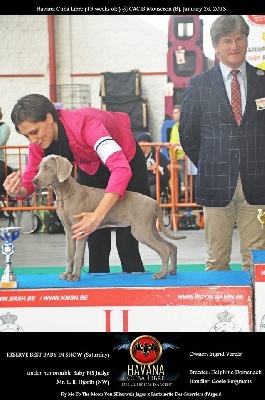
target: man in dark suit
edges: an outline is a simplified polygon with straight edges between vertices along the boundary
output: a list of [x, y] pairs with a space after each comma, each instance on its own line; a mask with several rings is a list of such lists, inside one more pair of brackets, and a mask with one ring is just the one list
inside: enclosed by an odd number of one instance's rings
[[[205, 271], [211, 271], [230, 270], [233, 230], [236, 223], [240, 237], [240, 248], [243, 270], [250, 270], [252, 265], [250, 250], [257, 249], [265, 249], [265, 232], [261, 229], [261, 225], [257, 218], [258, 208], [265, 208], [265, 109], [264, 105], [265, 93], [265, 72], [249, 64], [245, 58], [248, 45], [249, 26], [241, 15], [222, 15], [213, 22], [210, 30], [211, 40], [219, 62], [211, 69], [191, 78], [183, 97], [182, 108], [179, 128], [181, 145], [187, 155], [198, 169], [195, 188], [196, 203], [203, 206], [204, 215], [205, 240], [207, 251]], [[241, 102], [239, 100], [240, 113], [234, 114], [232, 109], [231, 94], [232, 70], [239, 70], [237, 74], [240, 87]]]

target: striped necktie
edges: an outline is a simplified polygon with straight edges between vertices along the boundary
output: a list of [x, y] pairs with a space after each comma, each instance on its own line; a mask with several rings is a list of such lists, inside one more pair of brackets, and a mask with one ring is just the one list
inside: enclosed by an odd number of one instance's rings
[[241, 121], [242, 115], [242, 109], [241, 98], [240, 85], [238, 80], [237, 77], [239, 70], [231, 70], [231, 73], [233, 77], [232, 79], [231, 86], [231, 107], [235, 117], [237, 123], [239, 126]]

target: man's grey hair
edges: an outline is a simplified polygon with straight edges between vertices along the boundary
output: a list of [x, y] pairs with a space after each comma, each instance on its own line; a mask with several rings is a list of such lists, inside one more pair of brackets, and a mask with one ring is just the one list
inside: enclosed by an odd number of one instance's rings
[[244, 34], [248, 37], [249, 33], [249, 26], [245, 20], [241, 15], [222, 15], [216, 19], [212, 24], [210, 30], [210, 34], [211, 40], [213, 44], [218, 44], [221, 37], [223, 36], [232, 35], [237, 33]]

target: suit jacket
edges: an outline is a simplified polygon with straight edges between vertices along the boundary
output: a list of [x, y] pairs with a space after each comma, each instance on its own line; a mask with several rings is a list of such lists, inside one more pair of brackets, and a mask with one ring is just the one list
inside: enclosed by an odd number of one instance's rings
[[198, 169], [197, 173], [195, 194], [196, 204], [212, 207], [223, 207], [229, 204], [234, 194], [239, 174], [241, 178], [245, 198], [249, 204], [265, 205], [265, 110], [257, 110], [256, 99], [265, 98], [265, 72], [247, 63], [246, 67], [247, 75], [247, 90], [246, 105], [240, 126], [238, 127], [231, 108], [223, 80], [220, 68], [218, 63], [211, 69], [191, 78], [183, 96], [182, 108], [179, 127], [180, 143], [186, 154]]

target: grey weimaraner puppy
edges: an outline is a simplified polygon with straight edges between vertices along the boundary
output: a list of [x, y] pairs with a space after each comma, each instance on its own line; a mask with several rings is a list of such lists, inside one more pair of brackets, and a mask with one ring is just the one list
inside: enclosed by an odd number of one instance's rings
[[[86, 240], [86, 235], [83, 239], [76, 240], [72, 238], [73, 234], [71, 227], [77, 221], [71, 216], [83, 212], [93, 212], [103, 197], [105, 190], [78, 184], [71, 174], [72, 170], [72, 165], [66, 158], [55, 155], [49, 155], [42, 160], [39, 166], [39, 171], [33, 180], [35, 186], [39, 188], [44, 187], [53, 186], [56, 196], [56, 210], [65, 230], [66, 235], [67, 255], [67, 267], [65, 272], [60, 275], [60, 279], [72, 281], [76, 281], [80, 280], [81, 269], [84, 265], [84, 259]], [[98, 229], [106, 227], [118, 227], [131, 226], [132, 235], [140, 242], [152, 248], [161, 258], [162, 262], [162, 266], [161, 270], [153, 275], [153, 279], [158, 279], [165, 278], [167, 274], [176, 274], [177, 266], [177, 246], [161, 237], [156, 226], [157, 219], [165, 236], [171, 239], [176, 240], [185, 239], [185, 236], [176, 236], [168, 232], [165, 227], [163, 220], [162, 210], [159, 204], [153, 199], [145, 195], [130, 191], [127, 191], [123, 199], [117, 202], [102, 221]], [[170, 259], [170, 268], [167, 267]]]

